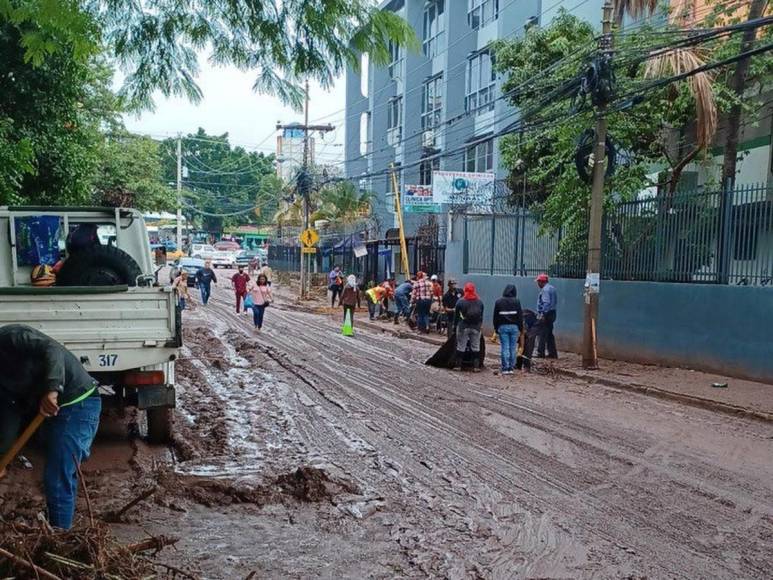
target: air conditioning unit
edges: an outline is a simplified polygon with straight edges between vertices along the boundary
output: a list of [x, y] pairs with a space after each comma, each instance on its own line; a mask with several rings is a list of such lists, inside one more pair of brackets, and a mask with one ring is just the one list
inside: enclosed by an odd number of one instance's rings
[[435, 147], [435, 134], [434, 130], [427, 130], [422, 133], [422, 147]]

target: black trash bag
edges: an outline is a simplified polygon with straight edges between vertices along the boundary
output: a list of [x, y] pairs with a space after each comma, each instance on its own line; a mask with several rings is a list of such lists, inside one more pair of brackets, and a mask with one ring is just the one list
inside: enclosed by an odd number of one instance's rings
[[[456, 334], [452, 333], [448, 339], [438, 350], [435, 354], [425, 361], [425, 365], [441, 368], [454, 368], [456, 365]], [[462, 369], [474, 367], [474, 362], [476, 355], [468, 348], [461, 362]], [[480, 352], [476, 354], [480, 362], [480, 367], [484, 368], [485, 354], [486, 350], [485, 339], [481, 332], [480, 345]]]

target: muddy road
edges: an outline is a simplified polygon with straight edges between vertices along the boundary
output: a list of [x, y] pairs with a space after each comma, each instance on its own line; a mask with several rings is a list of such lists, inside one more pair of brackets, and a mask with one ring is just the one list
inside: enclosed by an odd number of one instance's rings
[[[264, 332], [255, 334], [249, 317], [233, 313], [230, 290], [219, 288], [210, 304], [185, 313], [186, 344], [178, 370], [177, 438], [169, 450], [133, 442], [126, 496], [160, 480], [162, 489], [115, 531], [130, 539], [144, 531], [181, 536], [177, 552], [163, 556], [208, 578], [271, 577], [626, 578], [770, 578], [773, 567], [773, 426], [557, 376], [541, 375], [505, 377], [444, 371], [423, 366], [433, 346], [358, 329], [354, 338], [341, 337], [337, 321], [280, 303], [267, 309]], [[97, 502], [109, 471], [97, 469]]]

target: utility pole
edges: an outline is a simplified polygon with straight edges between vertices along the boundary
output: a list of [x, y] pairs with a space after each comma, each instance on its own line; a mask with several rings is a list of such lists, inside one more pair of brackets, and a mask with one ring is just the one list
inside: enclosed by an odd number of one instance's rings
[[[593, 160], [592, 188], [590, 210], [587, 267], [584, 294], [584, 326], [582, 364], [585, 369], [598, 369], [597, 331], [601, 262], [602, 228], [604, 197], [604, 183], [606, 168], [606, 146], [607, 130], [606, 103], [602, 101], [598, 103]], [[603, 8], [602, 35], [599, 41], [599, 47], [602, 58], [607, 57], [612, 58], [612, 26], [613, 8], [611, 0], [605, 0]]]
[[[303, 224], [304, 230], [309, 229], [310, 223], [310, 198], [312, 187], [310, 172], [310, 132], [317, 131], [324, 133], [335, 130], [333, 125], [309, 125], [309, 113], [310, 101], [309, 84], [308, 79], [305, 84], [304, 124], [301, 126], [276, 124], [277, 131], [288, 128], [303, 130], [303, 157], [301, 173], [298, 180], [298, 191], [303, 199]], [[300, 298], [308, 298], [308, 284], [311, 272], [311, 254], [300, 254]], [[308, 264], [305, 262], [308, 256]]]
[[177, 182], [176, 180], [177, 196], [176, 237], [176, 243], [178, 252], [182, 249], [182, 146], [180, 133], [178, 133], [176, 148], [177, 160]]
[[[410, 279], [410, 271], [403, 217], [402, 208], [402, 204], [395, 165], [393, 162], [390, 166], [390, 170], [392, 186], [395, 199], [395, 209], [398, 219], [399, 233], [399, 237], [401, 252], [401, 261], [403, 274], [406, 276], [406, 280]], [[418, 270], [418, 264], [415, 264], [416, 269]]]

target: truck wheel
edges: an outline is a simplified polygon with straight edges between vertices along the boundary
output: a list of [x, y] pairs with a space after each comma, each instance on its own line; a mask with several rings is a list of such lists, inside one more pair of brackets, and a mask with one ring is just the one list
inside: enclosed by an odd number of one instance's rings
[[136, 286], [138, 277], [142, 275], [139, 265], [129, 254], [113, 246], [103, 246], [99, 245], [79, 251], [70, 255], [64, 262], [57, 276], [57, 284], [63, 286], [108, 286], [121, 285]]
[[148, 442], [158, 444], [166, 444], [171, 440], [173, 416], [173, 409], [169, 408], [151, 408], [146, 411], [147, 416], [148, 434]]

